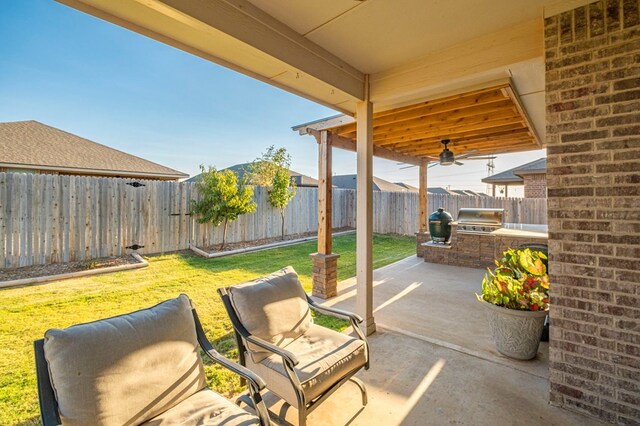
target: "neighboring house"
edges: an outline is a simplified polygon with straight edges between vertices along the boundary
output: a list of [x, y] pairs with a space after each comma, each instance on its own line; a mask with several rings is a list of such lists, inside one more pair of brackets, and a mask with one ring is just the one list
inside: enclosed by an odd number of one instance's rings
[[[311, 177], [289, 169], [289, 174], [292, 182], [295, 186], [300, 187], [318, 187], [318, 181]], [[249, 172], [252, 163], [243, 163], [231, 166], [221, 170], [230, 170], [236, 173], [239, 179], [244, 178], [245, 174]], [[188, 182], [195, 182], [201, 179], [201, 174], [199, 174], [189, 179], [188, 178]]]
[[403, 182], [395, 182], [395, 184], [404, 188], [409, 191], [414, 192], [418, 192], [419, 190], [418, 188]]
[[[373, 179], [373, 191], [398, 192], [413, 192], [405, 187], [374, 176]], [[357, 186], [357, 181], [355, 173], [350, 175], [336, 175], [332, 177], [332, 183], [334, 187], [342, 189], [350, 189], [355, 190]]]
[[493, 194], [495, 197], [495, 189], [496, 185], [505, 186], [505, 196], [508, 196], [508, 186], [513, 185], [524, 185], [524, 198], [546, 198], [547, 194], [546, 165], [546, 158], [541, 158], [534, 161], [502, 172], [483, 179], [482, 182], [492, 184], [493, 186]]
[[448, 189], [440, 187], [428, 187], [428, 193], [432, 194], [453, 195], [476, 196], [487, 197], [488, 195], [483, 193], [479, 193], [474, 191], [468, 190], [458, 190]]
[[106, 146], [36, 121], [0, 122], [0, 172], [19, 172], [45, 174], [78, 175], [163, 180], [176, 180], [189, 177], [189, 175], [130, 154]]

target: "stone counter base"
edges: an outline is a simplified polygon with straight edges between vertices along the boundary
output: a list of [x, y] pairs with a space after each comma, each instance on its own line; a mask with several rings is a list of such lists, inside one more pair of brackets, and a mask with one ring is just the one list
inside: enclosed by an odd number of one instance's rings
[[510, 248], [517, 248], [523, 245], [536, 244], [547, 244], [547, 239], [542, 237], [538, 238], [530, 236], [497, 236], [490, 234], [470, 234], [458, 233], [454, 230], [452, 235], [451, 244], [448, 246], [429, 244], [421, 244], [422, 252], [425, 262], [442, 264], [474, 268], [494, 267], [494, 260], [500, 257], [504, 251]]

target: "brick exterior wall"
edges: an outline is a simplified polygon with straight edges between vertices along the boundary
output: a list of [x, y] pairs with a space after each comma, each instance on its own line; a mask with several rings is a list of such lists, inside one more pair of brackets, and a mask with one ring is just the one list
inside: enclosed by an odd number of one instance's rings
[[524, 187], [524, 198], [547, 198], [547, 181], [546, 174], [529, 174], [527, 175], [523, 175]]
[[552, 404], [598, 417], [609, 422], [623, 424], [640, 424], [640, 27], [638, 0], [608, 0], [597, 2], [545, 19], [545, 42], [547, 117], [547, 166], [551, 298], [550, 383]]

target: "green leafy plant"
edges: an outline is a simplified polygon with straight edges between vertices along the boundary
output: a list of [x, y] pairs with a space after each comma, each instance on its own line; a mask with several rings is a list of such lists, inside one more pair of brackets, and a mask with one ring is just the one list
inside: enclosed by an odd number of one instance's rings
[[239, 181], [237, 175], [231, 170], [218, 171], [212, 166], [207, 170], [201, 165], [202, 177], [196, 184], [201, 197], [191, 202], [191, 212], [199, 216], [196, 220], [200, 223], [211, 223], [214, 227], [224, 223], [222, 243], [220, 247], [222, 251], [225, 243], [228, 223], [233, 221], [244, 214], [256, 211], [256, 205], [253, 199], [253, 190], [245, 185], [244, 179]]
[[291, 159], [285, 148], [277, 148], [271, 146], [261, 156], [252, 163], [250, 174], [250, 182], [256, 185], [260, 185], [268, 187], [268, 202], [275, 208], [279, 209], [281, 218], [281, 237], [284, 241], [285, 231], [285, 210], [291, 199], [295, 196], [296, 190], [295, 184], [291, 180], [289, 171]]
[[487, 302], [510, 309], [536, 311], [549, 309], [549, 279], [544, 261], [547, 257], [544, 253], [527, 248], [522, 250], [509, 249], [504, 252], [502, 258], [495, 261], [497, 267], [492, 271], [489, 267], [482, 283], [482, 294], [477, 296], [478, 300]]

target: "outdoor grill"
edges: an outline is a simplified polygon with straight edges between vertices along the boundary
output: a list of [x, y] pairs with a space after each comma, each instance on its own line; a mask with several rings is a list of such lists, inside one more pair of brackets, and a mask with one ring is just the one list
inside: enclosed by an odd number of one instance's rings
[[451, 225], [457, 225], [457, 233], [480, 234], [488, 234], [495, 230], [501, 228], [503, 223], [504, 209], [486, 208], [460, 208], [458, 215], [458, 220]]

